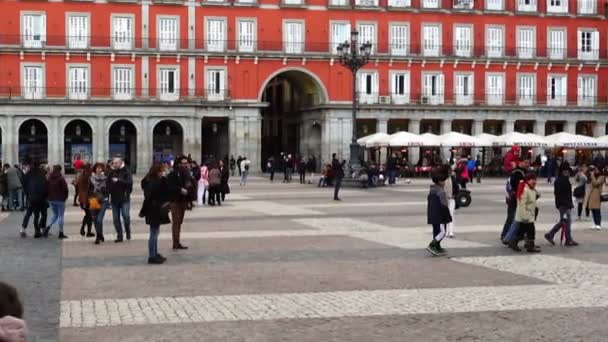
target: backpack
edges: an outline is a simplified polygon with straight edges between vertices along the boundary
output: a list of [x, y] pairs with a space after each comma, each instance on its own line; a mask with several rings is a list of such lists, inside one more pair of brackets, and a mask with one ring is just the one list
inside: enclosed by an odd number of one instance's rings
[[511, 178], [515, 172], [519, 172], [524, 173], [520, 170], [516, 170], [507, 178], [506, 185], [506, 191], [509, 196], [516, 190], [512, 188], [511, 183]]
[[244, 167], [247, 172], [249, 169], [249, 164], [245, 164], [245, 165]]

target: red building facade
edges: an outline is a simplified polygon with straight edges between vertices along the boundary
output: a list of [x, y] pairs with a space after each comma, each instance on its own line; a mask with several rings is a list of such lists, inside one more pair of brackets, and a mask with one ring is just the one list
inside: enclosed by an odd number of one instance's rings
[[85, 154], [90, 160], [104, 160], [114, 155], [124, 156], [135, 169], [144, 170], [153, 160], [187, 152], [198, 158], [246, 155], [256, 164], [281, 151], [328, 158], [333, 151], [347, 158], [351, 127], [350, 111], [352, 78], [349, 71], [338, 64], [335, 47], [357, 29], [361, 41], [373, 43], [371, 62], [359, 72], [358, 89], [360, 109], [356, 125], [359, 136], [379, 131], [445, 132], [455, 130], [471, 134], [519, 131], [549, 134], [562, 130], [591, 135], [606, 134], [608, 91], [608, 30], [605, 1], [519, 0], [353, 0], [308, 0], [161, 1], [98, 0], [94, 1], [7, 1], [0, 3], [0, 82], [2, 159], [13, 162], [27, 157], [69, 165], [76, 154]]

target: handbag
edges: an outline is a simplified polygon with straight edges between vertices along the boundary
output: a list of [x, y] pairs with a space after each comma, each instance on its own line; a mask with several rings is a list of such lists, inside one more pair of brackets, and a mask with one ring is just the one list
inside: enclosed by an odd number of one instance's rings
[[600, 199], [601, 202], [608, 202], [608, 193], [604, 194], [601, 194]]
[[99, 210], [101, 209], [101, 205], [97, 197], [90, 197], [88, 200], [88, 208], [91, 210]]
[[578, 199], [586, 197], [585, 196], [585, 185], [581, 185], [581, 186], [576, 187], [573, 192], [573, 196]]

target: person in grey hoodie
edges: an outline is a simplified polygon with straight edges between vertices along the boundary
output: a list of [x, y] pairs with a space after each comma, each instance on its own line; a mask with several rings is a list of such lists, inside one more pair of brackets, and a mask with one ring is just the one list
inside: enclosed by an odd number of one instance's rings
[[14, 208], [17, 210], [23, 210], [24, 207], [22, 199], [23, 195], [23, 187], [21, 175], [19, 170], [13, 166], [9, 166], [7, 170], [6, 169], [7, 185], [9, 196], [9, 200], [8, 209], [12, 208], [15, 202], [17, 203], [17, 207]]
[[434, 169], [431, 174], [433, 183], [430, 187], [429, 193], [427, 199], [427, 216], [428, 224], [432, 225], [433, 231], [433, 238], [426, 250], [435, 256], [446, 255], [446, 250], [442, 248], [440, 244], [446, 233], [446, 225], [452, 221], [450, 213], [447, 195], [444, 188], [447, 177], [440, 169]]
[[97, 198], [100, 204], [100, 209], [97, 211], [92, 211], [93, 220], [96, 232], [96, 237], [95, 244], [100, 244], [100, 242], [105, 242], [103, 231], [103, 222], [106, 210], [110, 205], [108, 200], [109, 196], [109, 193], [107, 185], [107, 177], [105, 174], [106, 168], [103, 163], [96, 163], [93, 168], [94, 172], [90, 178], [93, 196]]

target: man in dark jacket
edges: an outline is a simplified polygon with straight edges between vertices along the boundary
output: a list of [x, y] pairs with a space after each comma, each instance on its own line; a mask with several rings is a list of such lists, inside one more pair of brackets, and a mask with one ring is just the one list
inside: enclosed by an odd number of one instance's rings
[[335, 201], [339, 201], [341, 200], [338, 196], [342, 181], [344, 177], [344, 170], [343, 168], [345, 163], [344, 159], [341, 163], [336, 157], [336, 153], [332, 153], [332, 173], [334, 177], [334, 199]]
[[42, 237], [42, 230], [44, 227], [44, 223], [42, 222], [42, 211], [46, 209], [46, 203], [48, 195], [48, 183], [43, 171], [39, 165], [34, 165], [27, 175], [26, 183], [25, 192], [30, 202], [22, 223], [22, 229], [20, 233], [21, 237], [26, 237], [26, 233], [25, 231], [29, 223], [29, 220], [32, 214], [34, 215], [34, 223], [35, 233], [34, 238], [38, 238]]
[[507, 189], [507, 195], [506, 199], [507, 209], [507, 217], [505, 221], [501, 235], [501, 240], [504, 241], [508, 234], [514, 221], [515, 214], [517, 206], [517, 201], [516, 194], [520, 181], [523, 180], [530, 165], [529, 160], [526, 159], [519, 161], [516, 168], [512, 171], [508, 180]]
[[396, 156], [394, 153], [388, 158], [386, 166], [386, 170], [388, 174], [388, 184], [393, 186], [396, 182], [397, 170], [398, 172], [397, 160]]
[[127, 240], [131, 240], [130, 219], [130, 196], [133, 186], [133, 180], [130, 172], [124, 163], [121, 158], [114, 158], [112, 162], [112, 166], [108, 174], [107, 181], [107, 186], [110, 196], [110, 201], [112, 208], [113, 221], [115, 229], [117, 233], [117, 238], [114, 242], [119, 243], [123, 241], [123, 231], [121, 221], [121, 215], [122, 217]]
[[553, 239], [555, 235], [562, 227], [565, 231], [566, 246], [576, 246], [579, 244], [571, 238], [571, 211], [573, 207], [572, 192], [572, 187], [569, 179], [571, 171], [568, 163], [564, 162], [560, 168], [560, 173], [554, 183], [555, 204], [559, 212], [559, 220], [549, 232], [544, 237], [550, 244], [554, 245]]
[[168, 178], [169, 197], [172, 223], [173, 250], [188, 249], [188, 248], [180, 243], [181, 226], [183, 221], [187, 205], [188, 202], [192, 200], [190, 196], [193, 186], [195, 189], [195, 182], [191, 175], [187, 158], [183, 156], [177, 158], [176, 162], [173, 169]]

